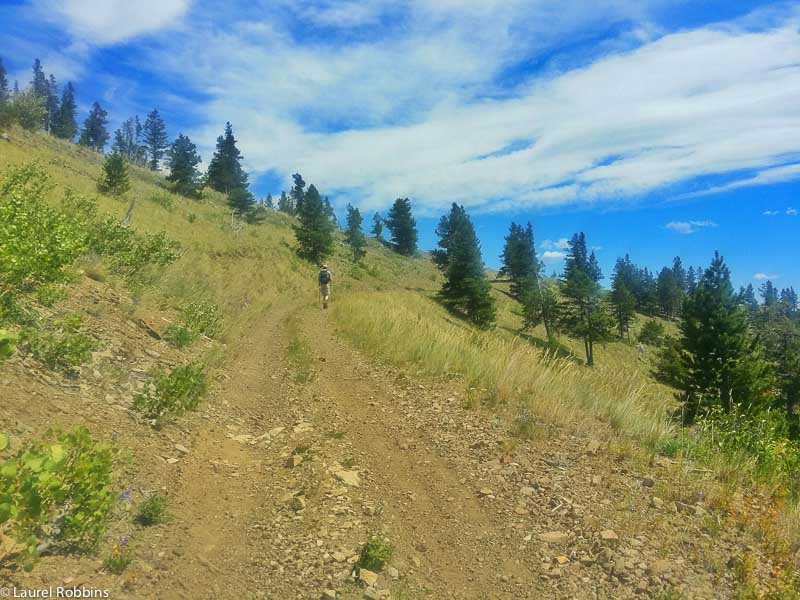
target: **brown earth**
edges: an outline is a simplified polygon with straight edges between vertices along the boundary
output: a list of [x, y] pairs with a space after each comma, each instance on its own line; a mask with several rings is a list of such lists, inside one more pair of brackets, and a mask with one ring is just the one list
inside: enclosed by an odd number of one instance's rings
[[[244, 338], [230, 343], [223, 366], [215, 370], [212, 391], [198, 411], [156, 430], [130, 416], [130, 403], [154, 366], [171, 367], [192, 358], [151, 336], [131, 315], [131, 299], [87, 278], [61, 310], [84, 313], [88, 328], [104, 345], [76, 380], [48, 373], [30, 359], [15, 358], [0, 367], [0, 430], [10, 431], [18, 442], [53, 426], [87, 425], [92, 432], [130, 450], [131, 460], [119, 472], [120, 492], [129, 489], [134, 502], [120, 501], [104, 549], [125, 534], [136, 560], [121, 577], [102, 572], [102, 556], [43, 556], [32, 571], [0, 569], [0, 581], [28, 589], [57, 584], [109, 589], [113, 598], [267, 598], [277, 600], [320, 598], [326, 589], [336, 592], [336, 598], [614, 598], [643, 597], [731, 598], [738, 592], [745, 567], [766, 587], [779, 573], [763, 543], [747, 527], [733, 527], [702, 495], [704, 473], [663, 458], [647, 459], [599, 425], [595, 437], [583, 438], [533, 422], [531, 440], [510, 436], [507, 423], [488, 410], [466, 409], [462, 385], [444, 380], [419, 380], [363, 356], [338, 337], [329, 313], [287, 297], [253, 322]], [[359, 547], [373, 535], [384, 535], [395, 548], [392, 558], [369, 589], [351, 575]], [[168, 495], [171, 519], [150, 529], [131, 524], [130, 514], [137, 502], [157, 489]], [[754, 521], [768, 503], [761, 498], [736, 496], [732, 501], [749, 509]], [[144, 320], [158, 331], [170, 315], [150, 314]]]

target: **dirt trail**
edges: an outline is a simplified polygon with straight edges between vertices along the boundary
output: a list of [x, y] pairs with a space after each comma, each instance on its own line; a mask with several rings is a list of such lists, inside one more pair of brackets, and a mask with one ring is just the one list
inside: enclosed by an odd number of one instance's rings
[[[460, 599], [636, 597], [678, 588], [688, 598], [730, 597], [731, 576], [723, 566], [741, 543], [735, 532], [704, 533], [708, 513], [687, 503], [685, 512], [652, 500], [654, 483], [669, 478], [659, 465], [643, 466], [647, 473], [636, 473], [624, 458], [612, 455], [601, 442], [560, 435], [538, 442], [522, 442], [508, 450], [506, 425], [487, 414], [463, 409], [457, 392], [446, 384], [412, 382], [402, 371], [377, 365], [337, 338], [329, 313], [288, 300], [280, 309], [272, 308], [229, 357], [223, 379], [194, 423], [190, 452], [180, 460], [170, 498], [174, 519], [157, 534], [150, 559], [164, 575], [138, 581], [130, 592], [130, 598], [224, 598], [315, 599], [332, 589], [338, 598], [456, 598]], [[394, 547], [394, 557], [369, 589], [351, 576], [359, 547], [374, 534], [386, 535]]]

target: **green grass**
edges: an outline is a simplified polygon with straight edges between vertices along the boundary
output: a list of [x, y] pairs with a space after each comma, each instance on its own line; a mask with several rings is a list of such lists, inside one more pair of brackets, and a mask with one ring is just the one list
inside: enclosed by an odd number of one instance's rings
[[135, 519], [136, 522], [144, 526], [151, 526], [163, 523], [167, 520], [166, 503], [166, 498], [160, 494], [155, 494], [143, 501], [139, 507]]

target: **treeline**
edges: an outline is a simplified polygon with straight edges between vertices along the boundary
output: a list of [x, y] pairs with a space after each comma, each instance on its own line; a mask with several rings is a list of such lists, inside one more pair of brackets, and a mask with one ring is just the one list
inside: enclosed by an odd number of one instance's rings
[[40, 130], [59, 138], [79, 144], [102, 154], [111, 140], [110, 152], [106, 156], [103, 175], [97, 186], [102, 192], [117, 195], [125, 194], [130, 186], [127, 171], [128, 163], [155, 171], [167, 171], [166, 178], [174, 192], [189, 198], [200, 198], [202, 188], [206, 186], [227, 195], [229, 205], [238, 214], [252, 222], [263, 219], [263, 208], [259, 207], [249, 188], [248, 177], [241, 165], [242, 156], [237, 147], [231, 124], [226, 124], [223, 134], [218, 137], [216, 149], [205, 174], [201, 173], [198, 167], [202, 160], [190, 138], [181, 133], [170, 143], [165, 121], [157, 109], [150, 111], [142, 122], [137, 114], [129, 118], [110, 135], [108, 128], [108, 112], [96, 100], [79, 128], [74, 85], [68, 81], [61, 91], [53, 74], [46, 76], [39, 58], [33, 62], [31, 83], [22, 90], [16, 81], [12, 91], [9, 87], [7, 72], [0, 57], [0, 127], [15, 123], [28, 130]]

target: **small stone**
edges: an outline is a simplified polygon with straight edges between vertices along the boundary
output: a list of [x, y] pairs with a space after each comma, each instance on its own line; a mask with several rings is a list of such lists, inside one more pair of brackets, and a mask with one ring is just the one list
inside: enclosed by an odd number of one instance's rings
[[172, 458], [169, 458], [165, 461], [169, 464], [175, 464], [179, 462], [179, 460], [178, 458], [170, 457]]
[[653, 487], [655, 484], [654, 478], [650, 477], [647, 476], [642, 479], [642, 486], [647, 487]]
[[554, 558], [554, 562], [559, 565], [564, 565], [570, 562], [568, 557], [564, 555], [561, 555]]
[[537, 535], [538, 539], [546, 543], [560, 544], [568, 542], [569, 536], [567, 533], [556, 531], [550, 532], [542, 533]]
[[412, 563], [414, 564], [416, 568], [420, 568], [421, 566], [421, 562], [419, 558], [415, 556], [411, 558]]
[[184, 446], [180, 444], [175, 444], [175, 449], [179, 452], [183, 454], [188, 454], [190, 453], [189, 449]]
[[520, 488], [520, 493], [524, 496], [532, 496], [535, 492], [535, 488], [527, 486]]
[[347, 558], [345, 554], [337, 551], [332, 554], [332, 558], [337, 562], [341, 563], [346, 562]]
[[274, 437], [280, 434], [285, 428], [283, 427], [277, 427], [272, 429], [268, 432], [270, 437]]
[[647, 574], [655, 578], [659, 578], [666, 574], [671, 569], [672, 565], [669, 560], [664, 559], [660, 559], [655, 561], [648, 566], [646, 570]]
[[664, 501], [660, 498], [654, 495], [651, 499], [650, 503], [651, 507], [661, 509], [664, 505]]
[[585, 566], [589, 566], [594, 565], [595, 561], [593, 557], [586, 555], [584, 555], [580, 557], [580, 563]]
[[481, 488], [477, 494], [481, 497], [485, 497], [490, 496], [494, 494], [494, 491], [490, 488]]
[[387, 572], [389, 576], [392, 580], [395, 580], [399, 579], [400, 575], [399, 570], [394, 567], [390, 566], [387, 568]]
[[675, 501], [674, 505], [675, 507], [675, 511], [679, 513], [690, 515], [696, 514], [695, 508], [693, 505], [678, 501]]
[[341, 470], [343, 471], [338, 471], [334, 474], [337, 479], [344, 484], [351, 487], [360, 487], [360, 479], [359, 475], [357, 471], [349, 471]]
[[590, 455], [596, 455], [599, 450], [602, 444], [597, 440], [592, 439], [587, 443], [586, 448], [586, 453]]
[[303, 498], [299, 496], [295, 496], [291, 502], [291, 508], [296, 512], [306, 509], [306, 502]]
[[292, 454], [289, 458], [286, 463], [288, 468], [294, 468], [298, 466], [302, 463], [304, 459], [302, 455], [296, 454]]
[[359, 581], [366, 585], [368, 587], [372, 587], [377, 583], [378, 577], [377, 573], [362, 568], [359, 572]]
[[618, 535], [612, 530], [608, 529], [600, 532], [600, 539], [604, 542], [611, 544], [618, 543], [619, 539]]
[[363, 597], [364, 600], [381, 600], [381, 596], [376, 589], [369, 589], [364, 592]]
[[515, 507], [514, 511], [516, 514], [524, 516], [529, 514], [528, 510], [522, 506], [519, 506]]
[[602, 483], [602, 477], [598, 475], [594, 475], [593, 477], [592, 475], [591, 481], [592, 485], [601, 485]]
[[323, 591], [321, 596], [321, 600], [336, 600], [337, 596], [337, 594], [335, 590], [333, 590], [327, 589]]

